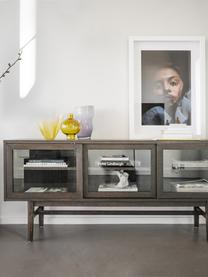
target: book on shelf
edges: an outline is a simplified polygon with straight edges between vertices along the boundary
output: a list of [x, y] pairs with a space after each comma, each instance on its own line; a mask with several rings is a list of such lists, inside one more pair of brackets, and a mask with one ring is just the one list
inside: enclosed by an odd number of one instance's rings
[[24, 165], [24, 167], [68, 167], [68, 164], [63, 160], [58, 159], [56, 160], [52, 159], [54, 160], [49, 159], [46, 159], [42, 160], [28, 160]]
[[51, 187], [53, 188], [49, 187], [51, 188], [45, 187], [32, 187], [30, 188], [24, 192], [36, 193], [34, 192], [38, 193], [37, 192], [39, 193], [46, 192], [67, 192], [67, 188], [65, 187]]
[[204, 179], [197, 179], [195, 180], [186, 181], [176, 182], [172, 182], [171, 185], [172, 183], [175, 187], [177, 192], [208, 192], [208, 180]]
[[49, 188], [48, 187], [47, 192], [67, 192], [67, 188], [65, 187], [56, 187], [54, 188]]
[[98, 192], [138, 192], [138, 188], [136, 184], [128, 186], [129, 187], [121, 188], [116, 185], [118, 184], [112, 183], [108, 183], [110, 184], [100, 184], [98, 188]]
[[128, 157], [124, 155], [112, 155], [110, 156], [101, 156], [101, 161], [119, 161], [121, 162], [124, 161], [122, 162], [127, 161], [125, 162], [129, 161], [129, 157]]
[[126, 167], [124, 166], [128, 167], [132, 167], [132, 164], [128, 161], [129, 162], [121, 161], [100, 161], [99, 164], [99, 166], [104, 167], [109, 167], [107, 166], [112, 167]]
[[38, 192], [44, 192], [48, 189], [45, 187], [32, 187], [25, 191], [26, 192], [33, 192], [31, 193]]
[[53, 163], [61, 163], [66, 162], [62, 159], [30, 159], [28, 160], [27, 161], [27, 162], [34, 163], [48, 162]]
[[188, 161], [182, 161], [174, 160], [172, 163], [172, 167], [173, 169], [177, 169], [194, 168], [207, 168], [208, 166], [208, 160], [202, 160], [190, 161], [186, 160]]

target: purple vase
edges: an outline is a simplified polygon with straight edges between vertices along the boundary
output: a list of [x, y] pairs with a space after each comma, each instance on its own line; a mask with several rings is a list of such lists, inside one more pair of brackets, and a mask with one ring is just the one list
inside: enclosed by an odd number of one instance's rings
[[95, 106], [89, 105], [87, 106], [81, 106], [76, 108], [74, 113], [75, 117], [80, 123], [80, 131], [77, 135], [78, 139], [90, 139], [92, 134], [93, 128], [94, 107]]

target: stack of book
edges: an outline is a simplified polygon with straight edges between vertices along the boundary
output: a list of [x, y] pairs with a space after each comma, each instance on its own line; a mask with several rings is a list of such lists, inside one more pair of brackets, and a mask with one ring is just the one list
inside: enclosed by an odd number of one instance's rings
[[208, 168], [208, 160], [204, 160], [188, 161], [189, 160], [185, 161], [180, 161], [174, 160], [172, 163], [172, 168], [175, 169], [189, 169], [189, 168], [193, 170], [195, 168]]
[[63, 160], [58, 159], [56, 160], [47, 159], [43, 160], [33, 160], [31, 159], [27, 161], [24, 165], [24, 167], [30, 168], [31, 167], [66, 167], [68, 166], [66, 162]]
[[175, 187], [177, 192], [208, 192], [208, 181], [205, 179], [198, 179], [196, 180], [184, 181], [177, 183], [175, 183]]
[[100, 160], [99, 165], [103, 167], [119, 167], [128, 166], [126, 167], [132, 166], [130, 162], [129, 157], [128, 157], [124, 155], [113, 155], [111, 156], [102, 156]]

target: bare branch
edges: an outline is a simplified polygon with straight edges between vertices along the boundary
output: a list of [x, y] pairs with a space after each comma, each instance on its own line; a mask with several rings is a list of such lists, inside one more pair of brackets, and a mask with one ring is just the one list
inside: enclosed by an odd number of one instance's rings
[[10, 73], [10, 69], [19, 61], [23, 58], [21, 57], [23, 52], [23, 49], [35, 39], [36, 35], [36, 34], [32, 37], [19, 49], [18, 56], [14, 62], [12, 63], [8, 63], [8, 67], [6, 69], [0, 76], [0, 83], [2, 79], [3, 78], [4, 78], [6, 74]]
[[10, 70], [17, 62], [21, 60], [22, 50], [19, 50], [18, 55], [18, 56], [14, 62], [12, 63], [8, 63], [8, 66], [4, 72], [0, 75], [0, 81], [1, 83], [1, 79], [5, 77], [6, 75], [6, 74], [10, 73]]

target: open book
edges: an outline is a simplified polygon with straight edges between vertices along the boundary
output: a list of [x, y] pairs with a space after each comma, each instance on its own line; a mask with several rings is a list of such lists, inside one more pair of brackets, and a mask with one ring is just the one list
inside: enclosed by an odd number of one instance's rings
[[53, 188], [43, 187], [32, 187], [25, 191], [26, 192], [35, 193], [50, 192], [67, 192], [67, 188], [65, 187], [53, 187], [55, 188], [51, 187]]
[[117, 184], [113, 183], [108, 183], [110, 184], [103, 184], [99, 185], [98, 191], [101, 192], [137, 192], [138, 190], [138, 189], [137, 185], [132, 185], [122, 188], [118, 187]]

